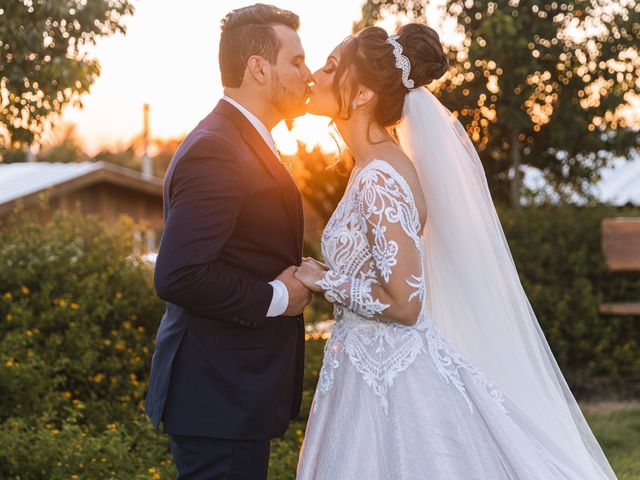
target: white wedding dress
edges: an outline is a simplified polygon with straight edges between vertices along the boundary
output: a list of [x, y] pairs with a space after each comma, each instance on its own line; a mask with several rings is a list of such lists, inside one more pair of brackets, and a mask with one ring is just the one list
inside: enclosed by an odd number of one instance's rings
[[[298, 465], [297, 478], [301, 480], [503, 480], [582, 480], [596, 478], [523, 412], [480, 371], [463, 358], [446, 340], [430, 316], [426, 301], [423, 233], [412, 191], [400, 173], [384, 160], [374, 160], [360, 169], [354, 170], [345, 194], [327, 225], [322, 238], [322, 253], [330, 269], [319, 284], [333, 304], [336, 322], [326, 348]], [[415, 326], [405, 326], [385, 320], [385, 312], [404, 307], [381, 302], [383, 283], [388, 290], [401, 292], [407, 303], [421, 302], [420, 314]]]

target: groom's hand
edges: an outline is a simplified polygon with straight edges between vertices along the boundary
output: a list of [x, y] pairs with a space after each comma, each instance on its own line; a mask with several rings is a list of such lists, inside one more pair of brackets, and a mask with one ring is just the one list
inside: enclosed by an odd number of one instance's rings
[[295, 277], [295, 274], [297, 267], [292, 265], [279, 274], [276, 279], [284, 283], [288, 291], [289, 301], [288, 305], [283, 315], [286, 316], [293, 316], [301, 314], [304, 308], [309, 302], [311, 299], [312, 292]]

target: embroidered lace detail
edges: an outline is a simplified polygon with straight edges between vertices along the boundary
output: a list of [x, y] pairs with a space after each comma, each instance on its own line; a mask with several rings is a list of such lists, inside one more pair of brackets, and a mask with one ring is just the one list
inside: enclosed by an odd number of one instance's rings
[[396, 377], [413, 363], [417, 355], [425, 351], [424, 341], [420, 331], [406, 326], [369, 321], [365, 323], [354, 313], [346, 311], [340, 320], [336, 322], [331, 336], [325, 346], [325, 355], [319, 378], [318, 391], [324, 395], [331, 389], [334, 379], [334, 370], [341, 366], [337, 359], [341, 352], [346, 353], [349, 360], [378, 398], [384, 413], [388, 414], [389, 403], [387, 397], [388, 390], [391, 388]]
[[371, 292], [371, 285], [376, 280], [369, 278], [362, 279], [352, 278], [334, 271], [328, 271], [320, 281], [315, 283], [325, 291], [325, 296], [327, 300], [333, 303], [343, 303], [350, 309], [370, 319], [375, 314], [380, 314], [390, 306], [382, 303], [378, 300], [373, 298]]
[[504, 406], [504, 397], [501, 391], [491, 382], [476, 368], [470, 364], [454, 349], [444, 339], [441, 333], [435, 325], [433, 323], [426, 329], [425, 336], [428, 351], [435, 364], [438, 371], [443, 379], [447, 382], [451, 383], [463, 396], [472, 414], [474, 410], [473, 404], [468, 394], [463, 380], [460, 371], [465, 370], [481, 388], [483, 388], [489, 395], [501, 408], [504, 413], [510, 415]]
[[[425, 302], [426, 287], [424, 274], [420, 218], [410, 188], [401, 175], [387, 162], [374, 160], [357, 173], [327, 225], [322, 237], [322, 253], [330, 269], [317, 284], [323, 289], [326, 298], [334, 304], [335, 323], [332, 334], [325, 346], [323, 365], [320, 372], [316, 402], [333, 387], [335, 370], [341, 366], [340, 359], [346, 357], [376, 395], [384, 412], [389, 412], [388, 393], [398, 375], [409, 367], [421, 353], [426, 353], [432, 358], [437, 370], [446, 382], [451, 383], [464, 396], [469, 407], [473, 409], [461, 372], [465, 371], [488, 392], [495, 401], [502, 404], [502, 394], [476, 369], [465, 361], [445, 340], [428, 315]], [[383, 288], [394, 288], [410, 301], [420, 301], [420, 317], [413, 327], [390, 322], [384, 317], [393, 306], [380, 302], [379, 297]], [[419, 273], [407, 273], [407, 268], [417, 269]]]

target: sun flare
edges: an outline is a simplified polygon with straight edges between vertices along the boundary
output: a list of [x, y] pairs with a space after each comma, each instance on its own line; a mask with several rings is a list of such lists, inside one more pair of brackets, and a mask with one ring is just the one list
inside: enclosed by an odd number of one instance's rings
[[[228, 11], [252, 3], [247, 1], [210, 2], [202, 0], [184, 0], [177, 9], [174, 2], [139, 0], [135, 15], [128, 22], [127, 35], [118, 35], [99, 41], [92, 53], [101, 63], [101, 75], [88, 95], [82, 99], [84, 108], [68, 108], [58, 123], [75, 124], [77, 135], [87, 154], [93, 155], [102, 149], [125, 146], [143, 130], [143, 105], [149, 102], [151, 137], [157, 139], [181, 138], [212, 110], [222, 93], [217, 62], [219, 35], [219, 22]], [[361, 17], [361, 0], [327, 0], [320, 2], [296, 2], [292, 0], [273, 2], [297, 13], [301, 20], [300, 36], [307, 55], [307, 64], [313, 72], [323, 65], [329, 52], [351, 32], [353, 23]], [[289, 131], [283, 121], [273, 130], [274, 137], [282, 153], [293, 154], [297, 149], [297, 140], [311, 146], [318, 144], [324, 151], [336, 151], [336, 141], [331, 137], [328, 118], [306, 115], [294, 121], [293, 129]], [[390, 31], [396, 28], [395, 21], [389, 17], [380, 24]], [[439, 13], [434, 6], [427, 17], [436, 18]]]

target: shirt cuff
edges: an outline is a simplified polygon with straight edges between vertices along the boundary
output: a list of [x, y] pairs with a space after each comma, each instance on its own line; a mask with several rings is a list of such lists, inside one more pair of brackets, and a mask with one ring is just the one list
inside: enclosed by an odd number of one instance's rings
[[282, 315], [285, 311], [287, 307], [289, 302], [289, 298], [288, 291], [285, 285], [282, 281], [278, 280], [274, 280], [268, 283], [273, 287], [273, 296], [267, 313], [267, 317], [276, 317]]

